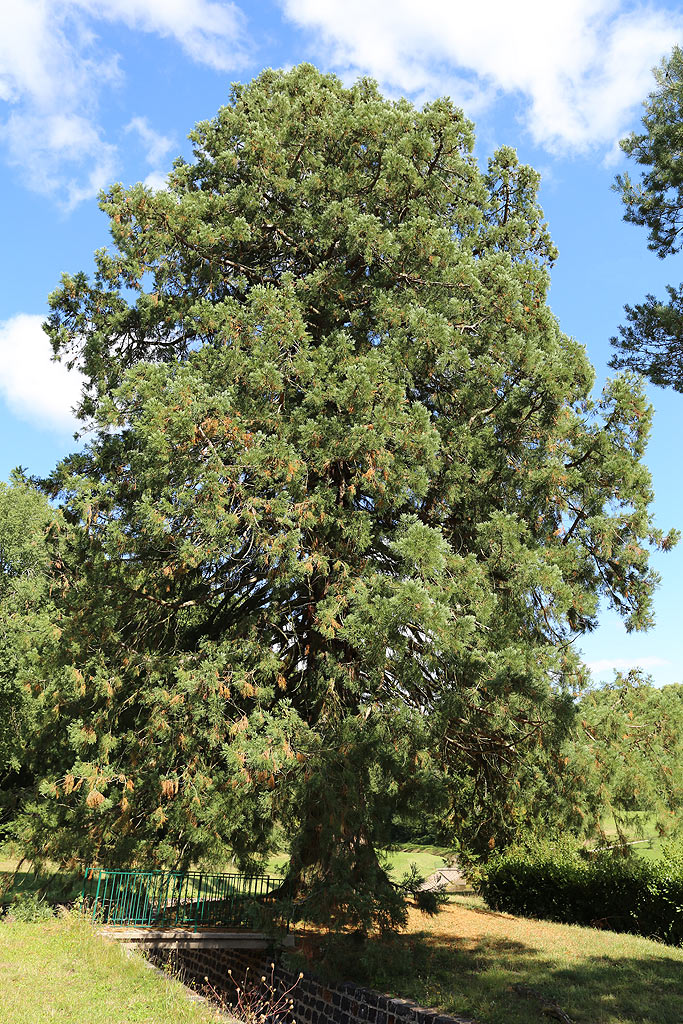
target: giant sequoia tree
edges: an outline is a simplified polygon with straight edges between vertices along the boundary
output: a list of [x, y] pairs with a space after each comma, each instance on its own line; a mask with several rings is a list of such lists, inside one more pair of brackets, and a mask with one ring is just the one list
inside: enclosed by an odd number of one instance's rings
[[113, 186], [102, 198], [114, 245], [97, 253], [95, 276], [66, 276], [52, 298], [48, 330], [60, 358], [79, 366], [89, 381], [80, 412], [93, 431], [84, 451], [65, 460], [44, 485], [61, 501], [66, 526], [53, 587], [61, 632], [59, 653], [44, 659], [42, 722], [34, 753], [41, 780], [16, 828], [35, 851], [108, 863], [186, 863], [232, 851], [245, 863], [285, 836], [292, 852], [286, 888], [303, 914], [359, 925], [400, 923], [403, 904], [384, 872], [381, 854], [394, 814], [441, 807], [472, 848], [487, 849], [504, 837], [508, 814], [527, 771], [561, 772], [554, 753], [572, 715], [571, 691], [581, 673], [570, 639], [594, 625], [601, 594], [636, 629], [648, 625], [653, 577], [645, 545], [668, 543], [649, 520], [650, 479], [641, 462], [651, 415], [637, 380], [617, 377], [594, 403], [592, 370], [581, 345], [563, 335], [545, 301], [554, 251], [536, 200], [538, 176], [504, 147], [482, 173], [473, 157], [473, 126], [445, 99], [423, 108], [384, 100], [370, 81], [349, 88], [305, 65], [234, 87], [229, 103], [192, 133], [194, 159], [176, 162], [164, 191]]

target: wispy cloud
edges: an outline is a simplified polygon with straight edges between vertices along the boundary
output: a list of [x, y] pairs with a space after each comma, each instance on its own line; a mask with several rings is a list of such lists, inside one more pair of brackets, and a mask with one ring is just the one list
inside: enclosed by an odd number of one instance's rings
[[83, 379], [77, 371], [69, 371], [64, 364], [53, 361], [51, 345], [41, 326], [43, 319], [40, 315], [19, 314], [0, 324], [0, 393], [12, 411], [21, 418], [35, 425], [73, 432], [78, 426], [71, 409], [79, 402]]
[[12, 113], [0, 128], [0, 140], [4, 142], [9, 163], [21, 169], [24, 182], [29, 188], [40, 193], [58, 195], [61, 203], [67, 209], [71, 209], [81, 201], [95, 195], [113, 179], [117, 164], [116, 147], [103, 138], [100, 128], [89, 117], [73, 112], [39, 111], [24, 109]]
[[174, 146], [174, 140], [170, 137], [162, 135], [151, 127], [147, 119], [136, 115], [123, 129], [128, 133], [134, 132], [139, 138], [145, 150], [146, 161], [151, 165], [155, 166], [159, 164]]
[[477, 114], [501, 94], [517, 95], [523, 101], [524, 121], [535, 142], [552, 152], [584, 151], [593, 146], [610, 147], [627, 126], [633, 108], [643, 100], [651, 85], [651, 68], [682, 37], [683, 12], [657, 7], [656, 3], [620, 3], [616, 0], [563, 0], [559, 4], [541, 0], [491, 0], [484, 4], [464, 0], [373, 0], [280, 0], [285, 14], [299, 26], [313, 33], [319, 53], [329, 65], [346, 74], [370, 73], [386, 88], [424, 98], [448, 93], [471, 114]]
[[143, 183], [146, 187], [156, 191], [157, 191], [167, 188], [167, 177], [163, 172], [157, 171], [152, 171], [144, 178]]
[[632, 669], [641, 669], [646, 672], [656, 669], [670, 666], [672, 662], [658, 656], [646, 656], [639, 658], [603, 658], [586, 664], [594, 676], [604, 676], [616, 672], [627, 672]]
[[166, 187], [166, 173], [160, 167], [168, 153], [174, 148], [175, 142], [171, 137], [160, 134], [150, 126], [146, 118], [138, 116], [133, 118], [125, 128], [126, 133], [136, 133], [144, 148], [146, 162], [154, 168], [146, 175], [143, 183], [148, 187], [157, 191]]
[[[551, 152], [582, 151], [598, 145], [612, 158], [614, 140], [626, 129], [633, 112], [651, 86], [650, 68], [683, 36], [683, 10], [615, 0], [568, 0], [553, 4], [543, 0], [497, 0], [476, 4], [460, 0], [373, 0], [279, 0], [285, 15], [309, 35], [321, 62], [348, 77], [370, 73], [391, 93], [407, 93], [419, 101], [448, 92], [474, 116], [504, 95], [518, 97], [524, 121], [534, 140]], [[223, 73], [244, 68], [252, 49], [246, 30], [248, 5], [225, 0], [20, 0], [0, 4], [0, 104], [6, 104], [6, 114], [0, 114], [0, 140], [9, 161], [21, 168], [28, 187], [58, 196], [67, 207], [94, 193], [117, 173], [117, 149], [102, 129], [98, 109], [102, 91], [122, 83], [126, 66], [106, 42], [106, 27], [111, 24], [173, 40], [189, 58]], [[141, 116], [136, 127], [144, 144], [160, 153], [166, 140]], [[149, 161], [158, 177], [157, 163]]]
[[240, 8], [229, 0], [66, 0], [70, 5], [88, 13], [97, 19], [123, 23], [132, 29], [174, 38], [192, 59], [221, 71], [229, 71], [243, 65], [249, 48], [246, 35], [246, 17]]
[[[117, 169], [117, 147], [107, 139], [99, 121], [98, 108], [102, 90], [122, 83], [124, 73], [119, 55], [104, 46], [97, 32], [108, 23], [123, 24], [133, 30], [174, 39], [190, 58], [223, 72], [241, 67], [246, 58], [245, 18], [237, 6], [227, 0], [22, 0], [0, 4], [0, 105], [6, 104], [4, 117], [0, 112], [0, 140], [9, 162], [21, 169], [26, 186], [39, 192], [56, 195], [67, 209], [92, 196], [112, 179]], [[171, 142], [154, 130], [143, 117], [135, 125], [149, 153], [159, 154]]]

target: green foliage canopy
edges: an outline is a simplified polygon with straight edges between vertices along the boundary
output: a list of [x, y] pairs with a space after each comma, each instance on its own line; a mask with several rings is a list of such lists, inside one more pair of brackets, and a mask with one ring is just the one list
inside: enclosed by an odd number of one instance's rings
[[[683, 51], [676, 45], [670, 57], [654, 70], [656, 88], [646, 100], [641, 133], [633, 132], [621, 141], [621, 149], [642, 168], [640, 182], [633, 182], [628, 174], [618, 175], [614, 186], [625, 206], [624, 220], [649, 228], [649, 248], [662, 258], [680, 251], [683, 226]], [[662, 300], [649, 293], [641, 304], [626, 306], [627, 324], [619, 328], [619, 336], [611, 339], [616, 351], [611, 363], [615, 368], [629, 368], [642, 373], [656, 384], [683, 392], [683, 285], [667, 286], [667, 299]]]
[[647, 546], [672, 543], [650, 522], [650, 476], [642, 463], [651, 413], [637, 379], [619, 376], [593, 401], [593, 373], [582, 346], [562, 333], [546, 302], [554, 249], [536, 199], [539, 176], [503, 147], [481, 172], [473, 156], [473, 126], [445, 99], [417, 110], [406, 101], [388, 102], [368, 80], [349, 88], [304, 64], [233, 88], [229, 104], [193, 131], [194, 160], [177, 160], [163, 191], [115, 185], [102, 198], [114, 245], [97, 252], [95, 276], [67, 275], [52, 297], [48, 329], [56, 352], [88, 379], [81, 412], [92, 433], [84, 451], [65, 460], [44, 485], [61, 503], [66, 527], [57, 600], [61, 643], [38, 679], [46, 694], [39, 736], [61, 739], [37, 741], [40, 783], [16, 826], [25, 844], [41, 852], [107, 863], [189, 863], [232, 850], [246, 864], [285, 835], [292, 848], [286, 889], [303, 915], [340, 924], [394, 926], [403, 919], [403, 899], [387, 878], [380, 853], [396, 814], [444, 805], [471, 848], [487, 851], [504, 827], [506, 802], [536, 751], [551, 774], [563, 770], [557, 751], [573, 717], [572, 695], [582, 676], [570, 639], [595, 625], [601, 595], [635, 630], [649, 625], [655, 575], [648, 566]]

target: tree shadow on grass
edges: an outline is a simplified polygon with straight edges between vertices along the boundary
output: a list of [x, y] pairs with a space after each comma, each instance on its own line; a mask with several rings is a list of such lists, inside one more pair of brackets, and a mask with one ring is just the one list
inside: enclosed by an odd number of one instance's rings
[[575, 1024], [681, 1024], [683, 1020], [683, 959], [674, 957], [663, 944], [659, 953], [650, 947], [640, 956], [601, 955], [588, 948], [566, 956], [539, 949], [530, 944], [497, 936], [483, 936], [474, 941], [422, 933], [401, 935], [391, 939], [372, 938], [360, 948], [347, 935], [333, 941], [333, 948], [318, 951], [317, 962], [308, 963], [314, 973], [322, 973], [416, 1001], [421, 1005], [474, 1018], [484, 1024], [538, 1024], [552, 1020], [552, 1007], [559, 1007]]
[[[640, 957], [595, 955], [587, 948], [584, 955], [557, 958], [522, 942], [496, 937], [484, 937], [463, 949], [430, 936], [420, 936], [421, 956], [429, 970], [424, 975], [423, 996], [440, 995], [439, 1003], [447, 1010], [461, 1010], [465, 990], [476, 1015], [492, 1024], [509, 1024], [548, 1019], [543, 1014], [544, 1006], [557, 1005], [578, 1024], [636, 1024], [681, 1024], [683, 1020], [683, 960], [675, 958], [662, 945], [661, 952]], [[460, 979], [463, 992], [453, 993], [453, 973]]]
[[72, 902], [81, 894], [83, 882], [76, 872], [62, 871], [33, 871], [30, 866], [23, 870], [0, 871], [0, 905], [9, 905], [16, 896], [35, 893], [51, 903], [59, 903]]

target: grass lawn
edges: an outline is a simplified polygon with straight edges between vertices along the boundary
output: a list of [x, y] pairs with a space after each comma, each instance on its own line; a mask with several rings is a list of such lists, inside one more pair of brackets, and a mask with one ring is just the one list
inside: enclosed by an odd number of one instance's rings
[[391, 876], [395, 879], [400, 879], [410, 868], [414, 862], [422, 876], [427, 877], [436, 871], [445, 866], [447, 858], [452, 855], [452, 851], [447, 848], [425, 845], [410, 844], [401, 846], [388, 852], [389, 867]]
[[[656, 829], [655, 821], [650, 812], [634, 812], [633, 817], [639, 821], [640, 825], [639, 829], [635, 820], [632, 828], [628, 830], [631, 834], [630, 838], [637, 841], [632, 847], [632, 852], [639, 857], [651, 862], [660, 860], [662, 856], [662, 846], [664, 841]], [[603, 826], [606, 836], [616, 842], [617, 832], [611, 815], [604, 819]]]
[[[360, 948], [349, 935], [336, 946], [328, 968], [319, 962], [317, 934], [311, 930], [305, 937], [308, 965], [314, 973], [343, 977], [448, 1012], [474, 1017], [485, 1024], [541, 1024], [557, 1006], [576, 1024], [681, 1024], [683, 1020], [683, 950], [636, 936], [516, 917], [489, 910], [479, 897], [454, 895], [441, 913], [431, 920], [412, 909], [406, 932], [391, 940], [373, 939]], [[97, 937], [87, 925], [70, 917], [41, 924], [0, 923], [0, 1024], [40, 1024], [54, 1020], [70, 1024], [161, 1024], [216, 1020], [208, 1007], [191, 1003], [180, 985], [149, 970], [137, 957], [127, 958], [119, 948]], [[399, 877], [414, 861], [425, 876], [442, 865], [449, 851], [437, 847], [405, 846], [389, 855], [392, 873]], [[33, 880], [27, 876], [22, 882], [29, 889]]]
[[487, 1024], [540, 1024], [553, 1018], [543, 1012], [556, 1004], [577, 1024], [680, 1024], [683, 1020], [683, 949], [671, 947], [639, 937], [586, 928], [525, 919], [490, 911], [479, 897], [454, 896], [441, 914], [431, 920], [411, 910], [408, 931], [392, 941], [371, 940], [366, 949], [335, 950], [336, 968], [328, 973], [341, 973], [380, 990], [416, 1000], [419, 1004], [471, 1017]]
[[17, 922], [0, 922], [0, 1024], [152, 1024], [207, 1024], [218, 1019], [215, 1012], [206, 1005], [192, 1002], [183, 986], [178, 982], [150, 969], [138, 954], [127, 956], [119, 946], [98, 936], [86, 922], [66, 917], [39, 924], [24, 924]]
[[[639, 937], [522, 918], [490, 911], [479, 897], [454, 896], [439, 916], [429, 919], [412, 909], [406, 932], [391, 940], [373, 939], [360, 948], [349, 935], [335, 948], [330, 967], [319, 964], [315, 931], [306, 934], [306, 951], [312, 973], [342, 977], [442, 1010], [476, 1018], [484, 1024], [540, 1024], [550, 1018], [544, 1012], [559, 1006], [575, 1024], [680, 1024], [683, 1020], [683, 948], [674, 948]], [[181, 984], [149, 969], [137, 955], [128, 958], [119, 946], [96, 935], [87, 923], [68, 915], [39, 924], [0, 921], [0, 1024], [175, 1024], [205, 1024], [218, 1018], [209, 1006], [191, 1002]]]
[[[388, 852], [389, 871], [393, 879], [399, 879], [409, 870], [412, 863], [416, 864], [420, 874], [426, 877], [445, 866], [446, 859], [453, 854], [449, 848], [428, 845], [412, 844], [407, 844], [395, 848]], [[266, 870], [270, 874], [279, 874], [288, 861], [288, 855], [285, 851], [270, 857]]]

